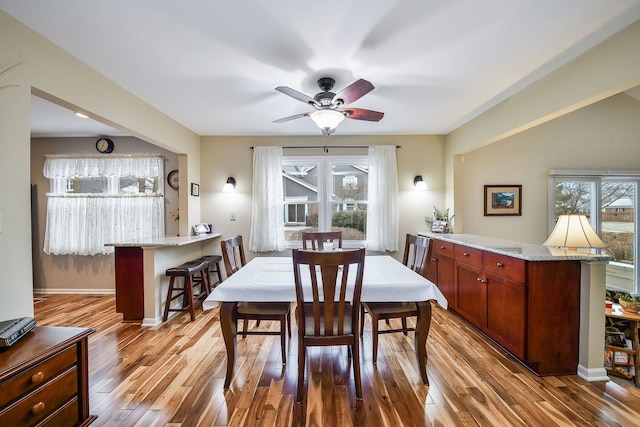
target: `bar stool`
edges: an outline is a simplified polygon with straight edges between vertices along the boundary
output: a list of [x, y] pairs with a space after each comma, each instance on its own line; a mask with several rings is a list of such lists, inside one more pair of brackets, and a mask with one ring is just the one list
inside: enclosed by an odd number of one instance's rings
[[[207, 255], [199, 258], [195, 262], [200, 262], [204, 261], [208, 263], [209, 278], [208, 282], [209, 286], [208, 290], [209, 294], [215, 286], [222, 282], [222, 275], [220, 265], [221, 260], [222, 262], [222, 256], [218, 255]], [[201, 283], [201, 275], [194, 277], [194, 286], [195, 286]], [[217, 273], [217, 281], [213, 282], [211, 278], [212, 273]]]
[[[206, 261], [195, 260], [166, 270], [166, 276], [170, 277], [170, 281], [165, 306], [163, 321], [167, 320], [170, 311], [188, 311], [190, 314], [191, 321], [195, 321], [194, 301], [206, 298], [209, 294], [210, 285], [209, 280], [209, 263]], [[182, 297], [182, 306], [179, 308], [171, 308], [171, 302], [178, 297]], [[199, 284], [200, 288], [199, 293], [194, 295], [193, 288]], [[182, 286], [176, 283], [176, 278], [183, 277]], [[199, 273], [199, 280], [194, 280], [194, 276]]]

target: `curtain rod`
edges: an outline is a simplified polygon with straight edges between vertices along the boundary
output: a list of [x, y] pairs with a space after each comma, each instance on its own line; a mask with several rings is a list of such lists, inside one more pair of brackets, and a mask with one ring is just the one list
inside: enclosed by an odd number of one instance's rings
[[[371, 146], [365, 145], [316, 145], [312, 146], [283, 146], [282, 149], [324, 149], [326, 153], [328, 149], [340, 148], [351, 149], [357, 149], [368, 148]], [[395, 148], [399, 149], [401, 146], [396, 144]], [[254, 150], [254, 146], [250, 146], [250, 149]]]

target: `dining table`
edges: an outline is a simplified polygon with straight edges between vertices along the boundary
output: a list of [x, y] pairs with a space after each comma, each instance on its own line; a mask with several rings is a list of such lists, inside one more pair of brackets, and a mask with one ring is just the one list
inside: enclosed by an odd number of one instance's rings
[[[237, 319], [237, 302], [296, 302], [296, 296], [292, 257], [272, 257], [255, 257], [211, 291], [210, 295], [203, 301], [203, 311], [220, 307], [219, 317], [227, 355], [226, 374], [224, 388], [228, 390], [233, 375], [236, 353]], [[417, 316], [414, 341], [414, 349], [421, 379], [424, 384], [428, 385], [426, 367], [427, 359], [426, 344], [431, 322], [431, 301], [435, 301], [442, 308], [447, 309], [447, 300], [435, 284], [390, 256], [382, 255], [366, 256], [361, 295], [361, 302], [414, 302], [417, 307]]]

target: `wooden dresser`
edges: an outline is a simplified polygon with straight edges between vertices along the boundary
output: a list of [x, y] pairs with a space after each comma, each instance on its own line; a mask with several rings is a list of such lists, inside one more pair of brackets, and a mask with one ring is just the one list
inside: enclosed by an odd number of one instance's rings
[[511, 354], [538, 375], [553, 375], [576, 374], [579, 360], [581, 266], [579, 256], [568, 256], [565, 250], [559, 256], [550, 249], [540, 245], [524, 244], [470, 235], [433, 235], [419, 232], [434, 239], [431, 261], [427, 275], [441, 290], [449, 302], [449, 309], [454, 311]]
[[70, 426], [85, 426], [91, 423], [96, 417], [89, 414], [88, 373], [88, 337], [95, 329], [40, 326], [36, 326], [33, 330], [8, 349], [0, 352], [0, 426], [53, 426], [57, 427]]

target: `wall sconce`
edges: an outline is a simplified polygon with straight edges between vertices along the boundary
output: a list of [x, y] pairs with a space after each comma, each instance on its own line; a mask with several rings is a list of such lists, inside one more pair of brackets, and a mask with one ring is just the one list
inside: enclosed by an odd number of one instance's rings
[[595, 232], [585, 215], [560, 215], [554, 228], [548, 239], [543, 244], [544, 246], [566, 248], [570, 250], [575, 250], [578, 248], [606, 248], [606, 245]]
[[423, 179], [421, 175], [417, 175], [414, 179], [414, 186], [416, 190], [423, 190], [421, 191], [427, 190], [427, 186]]
[[236, 184], [236, 180], [232, 177], [228, 177], [226, 182], [223, 187], [223, 192], [231, 192], [235, 191]]

